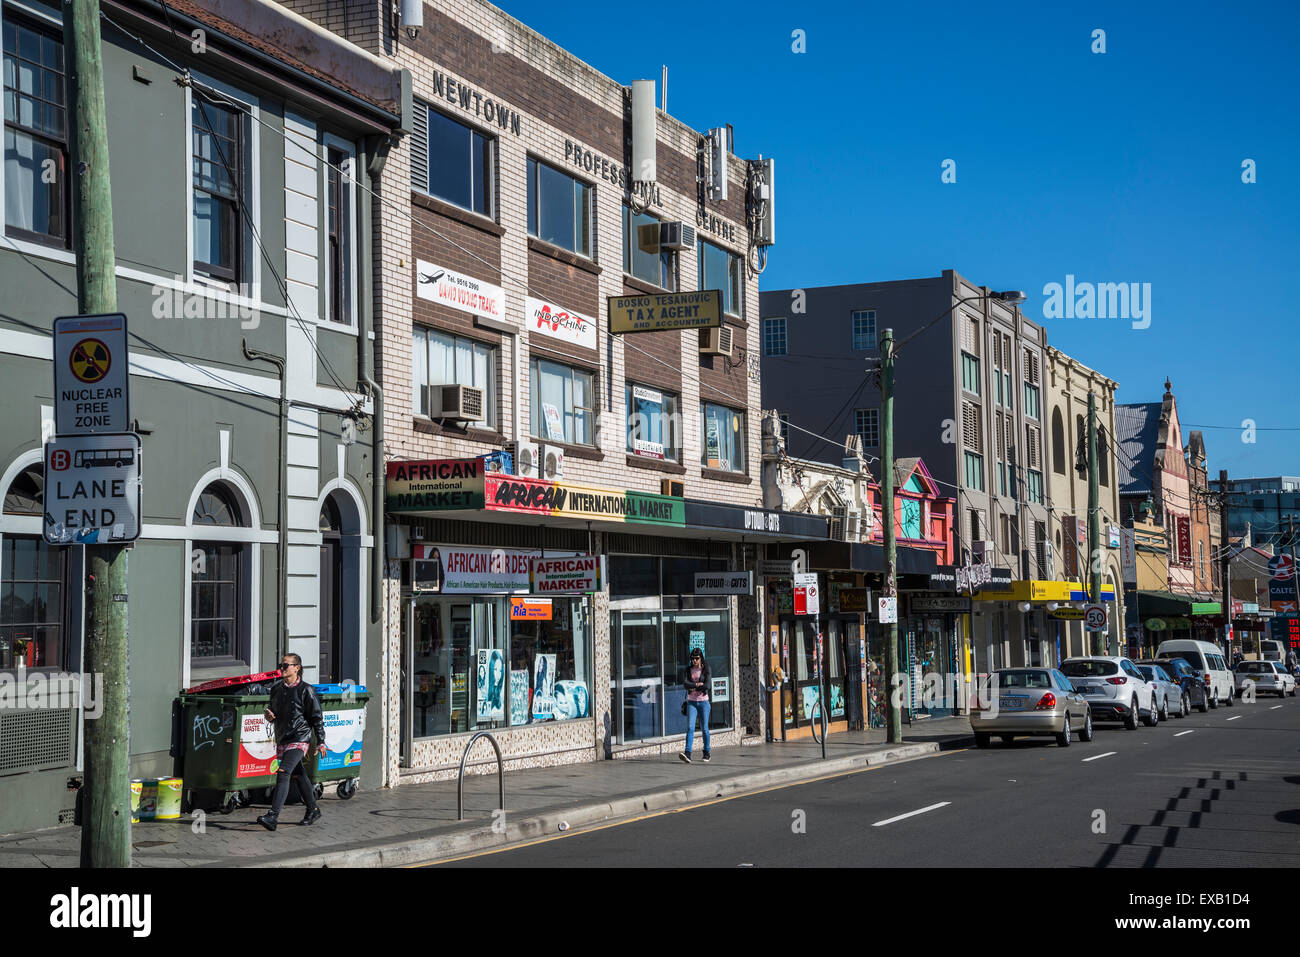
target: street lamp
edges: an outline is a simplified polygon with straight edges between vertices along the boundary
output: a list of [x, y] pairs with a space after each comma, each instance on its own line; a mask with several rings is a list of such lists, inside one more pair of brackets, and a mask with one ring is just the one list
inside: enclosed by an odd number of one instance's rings
[[[885, 568], [884, 597], [897, 597], [893, 424], [894, 366], [897, 355], [905, 345], [950, 315], [963, 303], [987, 299], [1013, 306], [1026, 300], [1025, 292], [1018, 290], [997, 291], [961, 298], [924, 327], [895, 344], [892, 328], [883, 329], [880, 341], [882, 475], [881, 480], [882, 518], [884, 522]], [[898, 650], [898, 629], [896, 620], [887, 624], [886, 637], [886, 670], [891, 676], [899, 673]], [[887, 742], [898, 743], [902, 741], [901, 714], [892, 694], [888, 701]]]

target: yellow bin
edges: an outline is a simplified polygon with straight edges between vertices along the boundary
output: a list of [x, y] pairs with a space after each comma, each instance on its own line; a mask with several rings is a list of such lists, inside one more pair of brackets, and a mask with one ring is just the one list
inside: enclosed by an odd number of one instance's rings
[[175, 820], [180, 818], [183, 786], [182, 778], [165, 778], [163, 779], [145, 779], [132, 782], [132, 820]]

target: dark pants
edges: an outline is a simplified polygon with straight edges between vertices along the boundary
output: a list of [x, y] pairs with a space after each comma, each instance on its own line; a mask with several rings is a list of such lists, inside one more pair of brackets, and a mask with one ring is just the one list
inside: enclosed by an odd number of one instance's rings
[[314, 787], [304, 765], [306, 755], [297, 748], [285, 749], [281, 756], [270, 814], [271, 818], [277, 818], [287, 799], [291, 780], [296, 784], [299, 795], [303, 803], [309, 811], [314, 810], [316, 806]]

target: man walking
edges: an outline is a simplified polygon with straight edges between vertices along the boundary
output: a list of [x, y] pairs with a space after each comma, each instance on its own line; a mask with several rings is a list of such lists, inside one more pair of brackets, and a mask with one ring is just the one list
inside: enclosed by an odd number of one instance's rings
[[257, 822], [270, 831], [276, 830], [279, 815], [287, 799], [291, 780], [296, 784], [307, 812], [301, 824], [310, 826], [320, 819], [321, 813], [316, 803], [313, 783], [304, 766], [314, 731], [319, 752], [322, 757], [326, 752], [322, 710], [314, 687], [301, 678], [301, 657], [291, 653], [284, 655], [279, 667], [283, 677], [271, 684], [269, 705], [264, 713], [267, 720], [274, 722], [276, 751], [279, 762], [271, 811], [257, 818]]

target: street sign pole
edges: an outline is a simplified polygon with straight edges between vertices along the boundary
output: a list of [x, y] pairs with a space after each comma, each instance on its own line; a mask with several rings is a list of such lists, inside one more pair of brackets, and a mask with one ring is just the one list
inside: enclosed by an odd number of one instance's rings
[[[122, 868], [131, 866], [130, 825], [128, 623], [127, 549], [122, 544], [99, 544], [87, 547], [87, 582], [89, 617], [86, 629], [84, 669], [90, 677], [103, 675], [102, 712], [97, 719], [85, 721], [85, 771], [80, 860], [81, 867]], [[69, 60], [68, 87], [71, 110], [71, 169], [78, 171], [69, 184], [73, 197], [73, 234], [79, 309], [82, 314], [105, 314], [117, 312], [115, 254], [98, 0], [71, 0], [66, 7], [71, 21], [65, 32]]]

